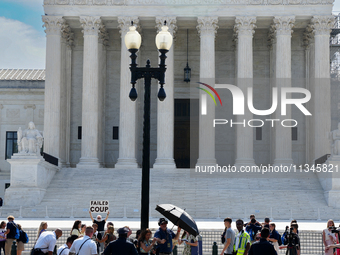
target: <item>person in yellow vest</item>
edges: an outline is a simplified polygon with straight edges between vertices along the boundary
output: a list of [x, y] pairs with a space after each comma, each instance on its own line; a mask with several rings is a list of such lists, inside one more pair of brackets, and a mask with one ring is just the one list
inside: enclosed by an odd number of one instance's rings
[[234, 254], [239, 255], [247, 255], [250, 248], [250, 242], [251, 242], [249, 234], [245, 231], [243, 229], [244, 222], [240, 219], [239, 218], [236, 222], [236, 226], [238, 231], [238, 233], [235, 238], [234, 247]]

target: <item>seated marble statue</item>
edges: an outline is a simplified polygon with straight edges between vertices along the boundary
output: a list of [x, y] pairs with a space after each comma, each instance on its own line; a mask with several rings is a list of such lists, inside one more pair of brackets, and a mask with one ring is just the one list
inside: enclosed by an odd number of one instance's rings
[[334, 130], [331, 132], [332, 148], [332, 155], [340, 155], [340, 123], [338, 123], [338, 129]]
[[21, 127], [19, 129], [17, 133], [18, 145], [18, 152], [20, 153], [24, 153], [35, 154], [40, 155], [40, 150], [42, 147], [43, 141], [43, 137], [40, 131], [39, 131], [35, 128], [35, 124], [33, 122], [29, 122], [28, 126], [29, 127], [22, 132]]

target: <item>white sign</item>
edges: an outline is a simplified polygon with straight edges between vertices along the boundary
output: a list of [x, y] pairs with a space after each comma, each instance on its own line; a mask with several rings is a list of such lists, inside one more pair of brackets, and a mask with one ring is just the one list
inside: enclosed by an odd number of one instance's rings
[[96, 212], [107, 213], [109, 210], [109, 201], [103, 200], [92, 200], [94, 201], [90, 201], [90, 212]]

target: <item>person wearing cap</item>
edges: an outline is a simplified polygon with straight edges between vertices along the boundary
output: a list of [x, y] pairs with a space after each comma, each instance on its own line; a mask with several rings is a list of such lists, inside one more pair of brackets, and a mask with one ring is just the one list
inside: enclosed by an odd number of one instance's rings
[[159, 255], [165, 255], [172, 254], [172, 239], [177, 240], [179, 239], [181, 229], [179, 226], [177, 230], [177, 234], [176, 234], [171, 230], [167, 228], [168, 221], [164, 218], [160, 218], [157, 224], [161, 227], [155, 232], [154, 237], [159, 239], [162, 240], [158, 243]]
[[97, 215], [96, 220], [93, 218], [91, 211], [89, 211], [92, 222], [97, 224], [98, 226], [98, 232], [104, 231], [105, 224], [109, 216], [109, 211], [108, 211], [105, 219], [103, 220], [102, 221], [102, 217], [101, 215]]
[[134, 245], [134, 244], [127, 240], [128, 234], [130, 232], [130, 228], [124, 227], [119, 229], [118, 228], [117, 232], [119, 236], [117, 240], [110, 242], [109, 244], [104, 251], [104, 255], [138, 255], [138, 253]]
[[14, 222], [15, 217], [11, 215], [7, 217], [8, 222], [6, 228], [6, 232], [3, 234], [6, 235], [5, 249], [5, 253], [6, 255], [10, 255], [11, 253], [11, 252], [13, 241], [15, 241], [16, 230], [18, 227]]
[[[105, 219], [103, 221], [101, 215], [97, 215], [96, 220], [93, 217], [91, 211], [89, 211], [90, 216], [93, 223], [96, 223], [98, 227], [97, 228], [98, 233], [97, 236], [98, 239], [101, 240], [105, 233], [104, 229], [105, 225], [106, 222], [109, 216], [109, 211], [108, 211]], [[104, 248], [104, 243], [100, 243], [99, 246], [100, 246], [100, 250], [101, 252]]]

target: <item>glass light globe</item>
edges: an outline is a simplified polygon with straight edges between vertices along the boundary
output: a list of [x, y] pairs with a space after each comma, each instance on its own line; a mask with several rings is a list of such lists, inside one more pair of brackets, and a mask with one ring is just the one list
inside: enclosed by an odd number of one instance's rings
[[124, 39], [127, 49], [139, 49], [141, 45], [141, 35], [136, 31], [136, 27], [135, 26], [131, 26], [130, 25], [129, 30], [126, 34]]
[[171, 47], [173, 42], [173, 38], [169, 31], [167, 26], [162, 26], [161, 30], [157, 35], [155, 41], [156, 41], [156, 45], [159, 50], [163, 49], [165, 50], [169, 50]]

